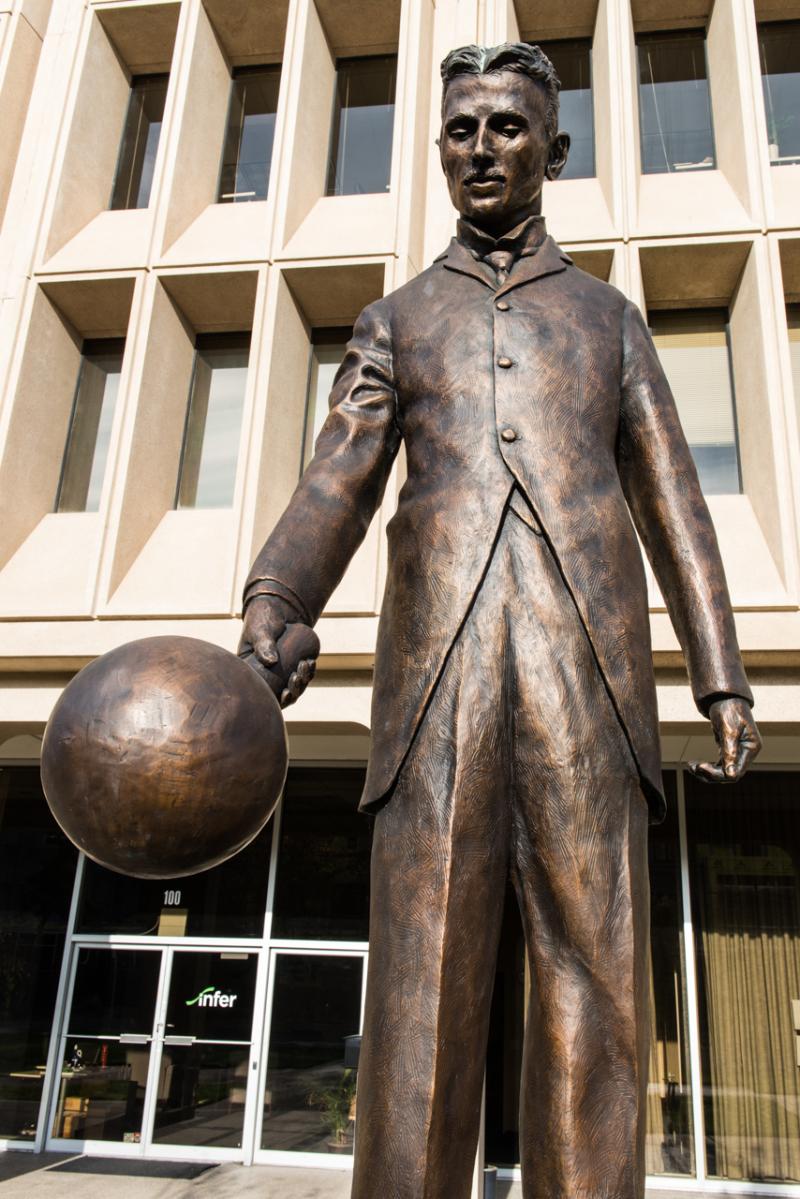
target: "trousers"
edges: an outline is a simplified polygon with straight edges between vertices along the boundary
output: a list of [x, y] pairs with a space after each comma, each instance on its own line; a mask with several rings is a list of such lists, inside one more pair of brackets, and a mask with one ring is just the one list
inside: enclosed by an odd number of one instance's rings
[[477, 1143], [491, 998], [506, 882], [510, 874], [522, 918], [531, 977], [524, 1041], [520, 1103], [522, 1189], [525, 1199], [643, 1199], [645, 1108], [648, 1055], [649, 916], [647, 809], [634, 759], [572, 599], [545, 538], [520, 516], [518, 503], [506, 510], [483, 582], [455, 642], [390, 799], [375, 817], [371, 870], [370, 954], [358, 1091], [352, 1199], [469, 1199]]

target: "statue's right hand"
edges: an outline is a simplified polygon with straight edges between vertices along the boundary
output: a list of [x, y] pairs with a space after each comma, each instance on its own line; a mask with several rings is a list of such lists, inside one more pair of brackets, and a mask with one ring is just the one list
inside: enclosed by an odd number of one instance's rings
[[299, 620], [297, 611], [291, 604], [279, 597], [267, 594], [254, 596], [247, 605], [238, 652], [264, 679], [275, 693], [282, 708], [295, 702], [314, 676], [319, 648], [319, 641], [313, 630]]
[[279, 659], [277, 643], [289, 623], [297, 620], [297, 614], [288, 602], [276, 596], [270, 595], [257, 595], [249, 602], [244, 615], [243, 628], [238, 651], [239, 656], [246, 657], [252, 654], [261, 665], [270, 668], [276, 665]]

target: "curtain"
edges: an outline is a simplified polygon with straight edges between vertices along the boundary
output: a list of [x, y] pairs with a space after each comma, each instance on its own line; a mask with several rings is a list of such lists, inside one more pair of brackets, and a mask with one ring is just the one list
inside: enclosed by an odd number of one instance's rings
[[709, 1173], [731, 1179], [788, 1181], [800, 1179], [800, 1073], [793, 1001], [800, 1001], [800, 921], [797, 820], [793, 810], [797, 775], [765, 773], [754, 774], [730, 792], [723, 811], [719, 798], [693, 794], [698, 785], [687, 779], [687, 801], [701, 1012], [706, 1131]]

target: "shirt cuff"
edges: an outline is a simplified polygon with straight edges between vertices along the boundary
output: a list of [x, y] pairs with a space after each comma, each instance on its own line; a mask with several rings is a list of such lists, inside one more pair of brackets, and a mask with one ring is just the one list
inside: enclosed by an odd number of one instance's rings
[[296, 613], [302, 622], [311, 627], [312, 622], [306, 606], [293, 590], [287, 585], [276, 579], [266, 578], [254, 580], [245, 588], [242, 613], [244, 615], [250, 602], [258, 596], [273, 596], [280, 599], [291, 607]]

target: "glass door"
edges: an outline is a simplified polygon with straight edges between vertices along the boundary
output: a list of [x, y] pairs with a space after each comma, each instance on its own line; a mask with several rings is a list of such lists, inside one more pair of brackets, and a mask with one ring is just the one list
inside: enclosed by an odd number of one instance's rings
[[106, 1153], [115, 1145], [139, 1153], [145, 1125], [145, 1111], [162, 968], [162, 953], [156, 950], [77, 946], [74, 951], [72, 997], [61, 1045], [61, 1067], [56, 1083], [50, 1127], [52, 1140], [97, 1144]]
[[255, 1122], [246, 1118], [248, 1110], [255, 1110], [257, 1061], [251, 1061], [252, 1028], [259, 956], [256, 951], [102, 946], [77, 943], [73, 951], [71, 998], [61, 1040], [61, 1067], [52, 1102], [48, 1148], [208, 1160], [243, 1159], [246, 1131]]
[[246, 1133], [248, 1101], [254, 1099], [256, 1062], [252, 1059], [252, 1029], [259, 955], [255, 952], [171, 949], [162, 1016], [158, 1026], [158, 1043], [148, 1151], [159, 1156], [187, 1156], [242, 1159]]

